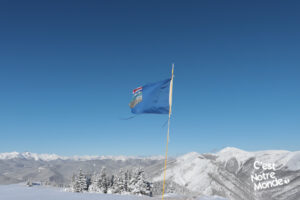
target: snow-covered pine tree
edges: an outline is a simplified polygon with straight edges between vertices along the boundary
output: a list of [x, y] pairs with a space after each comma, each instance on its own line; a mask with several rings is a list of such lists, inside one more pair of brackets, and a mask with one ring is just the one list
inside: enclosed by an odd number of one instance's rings
[[103, 167], [100, 173], [96, 173], [91, 177], [86, 175], [80, 170], [78, 175], [73, 175], [71, 185], [71, 191], [76, 192], [80, 192], [87, 191], [91, 192], [108, 193], [117, 193], [124, 194], [128, 193], [140, 195], [145, 195], [152, 196], [152, 184], [148, 181], [147, 181], [145, 177], [144, 172], [141, 168], [137, 168], [133, 173], [128, 170], [125, 171], [121, 169], [117, 175], [112, 175], [109, 179], [106, 173], [106, 169]]
[[90, 187], [91, 183], [91, 179], [92, 175], [90, 174], [86, 174], [87, 182], [87, 192], [89, 187]]
[[124, 189], [125, 194], [126, 193], [129, 193], [130, 191], [129, 186], [130, 178], [130, 174], [129, 170], [126, 170], [124, 174], [124, 178], [123, 183], [124, 187], [123, 185]]
[[110, 178], [106, 178], [108, 179], [107, 186], [107, 193], [110, 194], [114, 193], [115, 178], [115, 177], [113, 174]]
[[80, 186], [80, 192], [86, 191], [88, 188], [87, 178], [86, 175], [83, 174], [81, 169], [80, 169], [78, 177], [78, 181]]
[[151, 193], [152, 185], [150, 182], [146, 181], [145, 177], [144, 172], [141, 168], [137, 168], [139, 169], [136, 169], [132, 177], [130, 183], [130, 187], [129, 185], [132, 194], [143, 195], [152, 196], [152, 191]]
[[73, 174], [72, 178], [71, 187], [71, 191], [76, 192], [81, 192], [82, 191], [80, 185], [79, 180], [77, 175]]
[[[73, 192], [74, 192], [74, 188], [76, 175], [73, 173], [71, 180], [70, 186], [70, 190]], [[46, 186], [47, 181], [45, 184]]]
[[137, 178], [138, 178], [137, 176], [138, 172], [137, 174], [137, 169], [134, 169], [131, 175], [131, 177], [129, 181], [128, 188], [128, 189], [132, 194], [132, 192], [135, 188], [135, 186], [137, 182]]
[[128, 185], [132, 177], [132, 172], [133, 174], [132, 170], [127, 170], [128, 181]]
[[113, 189], [113, 193], [118, 193], [120, 194], [125, 193], [124, 184], [124, 173], [123, 169], [120, 169], [118, 174], [117, 175], [115, 179], [115, 183]]
[[73, 174], [71, 184], [71, 191], [76, 192], [82, 192], [87, 190], [88, 188], [88, 180], [86, 176], [86, 175], [83, 174], [81, 168], [78, 175]]
[[94, 173], [92, 177], [91, 178], [91, 184], [88, 189], [89, 192], [100, 192], [100, 190], [98, 186], [98, 184], [100, 180], [100, 175], [98, 173]]
[[115, 181], [115, 177], [116, 176], [112, 175], [108, 184], [108, 187], [111, 188], [113, 187]]
[[106, 172], [106, 168], [104, 167], [103, 167], [100, 174], [100, 178], [98, 182], [98, 187], [100, 191], [99, 192], [103, 193], [107, 193], [108, 188], [108, 184]]

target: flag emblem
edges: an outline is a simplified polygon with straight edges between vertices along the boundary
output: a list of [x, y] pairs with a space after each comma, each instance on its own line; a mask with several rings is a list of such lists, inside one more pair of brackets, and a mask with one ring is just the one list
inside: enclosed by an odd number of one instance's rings
[[129, 108], [134, 108], [136, 105], [142, 101], [142, 87], [139, 87], [133, 90], [133, 97], [129, 105], [131, 107]]

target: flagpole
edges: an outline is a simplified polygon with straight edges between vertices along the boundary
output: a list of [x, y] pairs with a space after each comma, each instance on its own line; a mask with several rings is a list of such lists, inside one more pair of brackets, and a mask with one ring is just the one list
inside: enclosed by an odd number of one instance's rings
[[172, 65], [172, 75], [170, 83], [169, 100], [169, 111], [168, 122], [167, 137], [166, 150], [165, 157], [164, 170], [163, 174], [164, 172], [163, 179], [163, 185], [162, 200], [164, 200], [165, 186], [166, 171], [167, 163], [168, 148], [169, 136], [170, 125], [170, 121], [172, 106], [172, 98], [173, 86], [173, 82], [174, 66], [174, 62]]

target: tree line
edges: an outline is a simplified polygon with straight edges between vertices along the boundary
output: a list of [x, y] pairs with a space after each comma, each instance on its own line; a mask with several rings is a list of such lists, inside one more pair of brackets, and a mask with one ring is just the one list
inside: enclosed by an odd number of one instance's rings
[[106, 194], [128, 194], [143, 195], [152, 196], [152, 192], [153, 184], [146, 179], [144, 170], [140, 168], [133, 170], [125, 170], [121, 169], [118, 173], [110, 175], [110, 176], [106, 174], [106, 169], [103, 167], [100, 173], [94, 173], [93, 175], [85, 174], [81, 170], [76, 174], [73, 175], [71, 183], [70, 188], [72, 192], [93, 192]]

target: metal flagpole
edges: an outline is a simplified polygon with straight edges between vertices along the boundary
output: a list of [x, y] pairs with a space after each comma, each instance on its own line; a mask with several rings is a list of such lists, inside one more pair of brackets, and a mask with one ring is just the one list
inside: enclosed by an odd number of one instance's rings
[[166, 170], [167, 164], [168, 145], [169, 139], [170, 122], [171, 113], [172, 105], [172, 98], [173, 82], [174, 66], [174, 64], [172, 64], [172, 75], [170, 83], [169, 100], [169, 111], [168, 124], [167, 137], [166, 150], [165, 157], [164, 170], [163, 181], [163, 185], [162, 200], [164, 199], [165, 187]]

